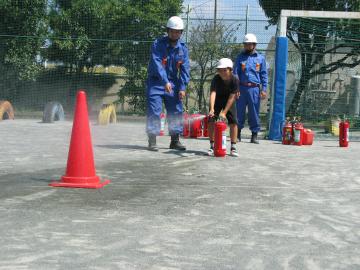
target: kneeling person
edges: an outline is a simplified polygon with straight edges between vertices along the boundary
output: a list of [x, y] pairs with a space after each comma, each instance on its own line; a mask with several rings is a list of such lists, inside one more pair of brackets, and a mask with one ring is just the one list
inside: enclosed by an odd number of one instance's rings
[[209, 155], [213, 155], [214, 151], [214, 122], [220, 118], [226, 118], [230, 127], [231, 148], [230, 153], [231, 156], [239, 156], [236, 149], [237, 133], [237, 114], [235, 100], [239, 95], [239, 84], [237, 76], [232, 74], [233, 62], [227, 58], [221, 58], [216, 66], [218, 75], [215, 75], [211, 83], [209, 109], [209, 130], [210, 148], [208, 152]]

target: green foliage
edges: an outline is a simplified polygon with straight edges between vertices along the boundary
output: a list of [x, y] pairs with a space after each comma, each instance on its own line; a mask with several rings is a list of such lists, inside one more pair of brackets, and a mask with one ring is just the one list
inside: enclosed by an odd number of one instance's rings
[[41, 47], [44, 43], [48, 24], [46, 10], [46, 1], [42, 0], [2, 0], [0, 3], [0, 73], [2, 77], [0, 87], [5, 92], [0, 96], [11, 99], [15, 95], [21, 81], [33, 80], [42, 68], [36, 61], [36, 57], [40, 52]]
[[[165, 25], [168, 18], [181, 12], [182, 0], [121, 0], [0, 0], [0, 73], [2, 77], [0, 81], [1, 97], [5, 98], [16, 95], [19, 88], [26, 88], [22, 82], [26, 80], [35, 80], [42, 69], [40, 62], [44, 59], [64, 64], [64, 71], [78, 74], [73, 78], [78, 78], [80, 73], [87, 72], [93, 72], [98, 65], [107, 66], [114, 65], [123, 67], [130, 79], [125, 87], [133, 106], [137, 108], [143, 103], [145, 90], [144, 82], [146, 77], [143, 73], [146, 68], [149, 58], [149, 49], [153, 40], [165, 32]], [[70, 88], [69, 93], [76, 88], [76, 80]], [[139, 78], [143, 79], [142, 85], [139, 84]], [[136, 94], [141, 97], [135, 98]]]
[[[48, 59], [55, 61], [61, 61], [70, 68], [70, 71], [75, 71], [80, 72], [85, 66], [89, 68], [97, 64], [104, 64], [108, 58], [108, 41], [100, 41], [103, 39], [109, 38], [109, 30], [110, 24], [106, 23], [112, 20], [112, 9], [120, 5], [118, 1], [106, 0], [75, 0], [73, 1], [54, 1], [50, 10], [51, 44], [47, 52]], [[98, 41], [90, 40], [97, 39]]]
[[63, 62], [70, 71], [81, 72], [85, 66], [90, 72], [95, 65], [119, 65], [125, 67], [130, 80], [125, 84], [125, 90], [119, 92], [120, 99], [124, 99], [124, 94], [128, 95], [129, 102], [133, 107], [144, 111], [145, 88], [144, 82], [139, 86], [139, 76], [144, 79], [143, 71], [148, 62], [150, 45], [152, 41], [164, 32], [166, 22], [169, 17], [180, 13], [182, 0], [154, 0], [150, 1], [138, 0], [74, 0], [70, 1], [62, 0], [55, 0], [51, 8], [50, 21], [52, 32], [52, 42], [48, 54], [49, 59]]
[[129, 79], [126, 83], [124, 87], [118, 92], [119, 98], [119, 103], [125, 104], [125, 102], [131, 107], [131, 111], [138, 114], [145, 115], [146, 111], [146, 104], [145, 85], [147, 74], [147, 69], [144, 67], [135, 72]]
[[70, 1], [60, 0], [55, 0], [51, 8], [50, 19], [50, 23], [52, 31], [52, 43], [48, 55], [49, 59], [65, 62], [70, 68], [75, 66], [78, 71], [85, 67], [90, 68], [96, 65], [103, 65], [107, 66], [112, 64], [124, 66], [130, 70], [141, 68], [147, 61], [147, 52], [149, 47], [149, 43], [164, 31], [164, 25], [169, 16], [179, 13], [182, 1], [178, 0], [166, 1], [155, 0], [151, 1], [131, 0], [122, 1], [112, 0], [74, 0]]

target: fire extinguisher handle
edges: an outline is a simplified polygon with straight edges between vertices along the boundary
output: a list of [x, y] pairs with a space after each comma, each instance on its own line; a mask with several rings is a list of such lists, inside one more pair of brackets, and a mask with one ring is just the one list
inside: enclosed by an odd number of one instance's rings
[[219, 116], [218, 120], [221, 122], [225, 122], [226, 124], [227, 119], [220, 116]]

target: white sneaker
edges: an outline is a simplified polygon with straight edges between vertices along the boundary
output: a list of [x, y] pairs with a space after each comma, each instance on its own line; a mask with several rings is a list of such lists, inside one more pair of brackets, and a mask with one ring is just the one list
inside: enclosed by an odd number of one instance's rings
[[213, 148], [210, 148], [208, 151], [208, 156], [214, 156], [214, 152]]
[[230, 155], [230, 156], [237, 157], [239, 156], [237, 151], [236, 148], [231, 148]]

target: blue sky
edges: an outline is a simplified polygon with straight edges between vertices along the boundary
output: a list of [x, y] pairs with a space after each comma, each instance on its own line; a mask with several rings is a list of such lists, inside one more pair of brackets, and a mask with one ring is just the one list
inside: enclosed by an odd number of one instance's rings
[[[249, 5], [249, 19], [247, 27], [248, 32], [256, 34], [258, 38], [259, 44], [258, 48], [265, 48], [273, 35], [274, 35], [277, 27], [272, 26], [266, 29], [267, 24], [267, 19], [263, 11], [256, 0], [217, 0], [217, 19], [235, 20], [233, 21], [241, 25], [237, 35], [238, 39], [240, 43], [244, 34], [245, 34], [246, 24], [245, 20], [246, 16], [247, 5]], [[202, 19], [212, 19], [214, 15], [214, 6], [215, 0], [184, 0], [183, 4], [186, 9], [189, 4], [190, 6], [190, 17], [194, 20], [201, 18]]]

